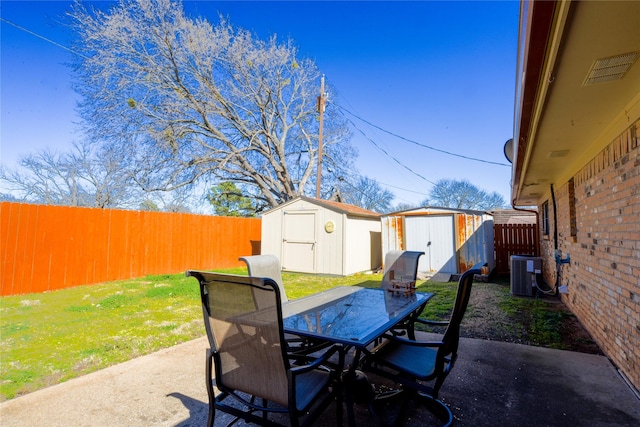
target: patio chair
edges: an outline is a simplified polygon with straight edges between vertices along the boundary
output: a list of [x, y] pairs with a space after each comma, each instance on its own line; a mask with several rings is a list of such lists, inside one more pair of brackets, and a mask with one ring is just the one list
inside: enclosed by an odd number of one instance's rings
[[438, 399], [438, 393], [445, 379], [453, 368], [456, 361], [460, 334], [460, 326], [469, 301], [474, 275], [479, 274], [484, 263], [480, 263], [463, 273], [458, 282], [457, 293], [452, 312], [446, 330], [439, 340], [431, 341], [422, 341], [405, 339], [392, 334], [385, 335], [386, 340], [370, 351], [366, 350], [362, 363], [362, 369], [392, 380], [401, 385], [401, 389], [377, 395], [374, 399], [371, 407], [373, 414], [377, 413], [376, 408], [386, 401], [401, 396], [403, 402], [399, 412], [401, 419], [409, 397], [427, 404], [436, 416], [448, 427], [452, 422], [453, 416], [450, 409]]
[[275, 255], [267, 254], [263, 255], [243, 256], [238, 259], [246, 263], [248, 270], [248, 275], [254, 277], [262, 277], [269, 278], [276, 282], [280, 289], [281, 302], [287, 302], [288, 300], [282, 279], [280, 261]]
[[[238, 259], [246, 263], [248, 270], [248, 275], [252, 277], [258, 277], [269, 278], [276, 282], [280, 290], [281, 302], [284, 303], [288, 301], [281, 273], [281, 268], [279, 259], [275, 255], [267, 254], [262, 255], [244, 256]], [[301, 337], [290, 334], [285, 335], [289, 353], [309, 354], [328, 347], [330, 343], [305, 337]]]
[[[393, 281], [403, 282], [408, 285], [414, 283], [410, 286], [415, 286], [417, 276], [419, 261], [424, 252], [399, 250], [393, 250], [385, 253], [384, 274], [381, 283], [381, 288], [389, 292], [395, 292], [393, 289]], [[404, 335], [409, 334], [409, 338], [414, 338], [413, 331], [415, 321], [423, 311], [424, 305], [416, 310], [409, 316], [395, 327], [392, 331], [395, 335]]]
[[[209, 398], [209, 410], [207, 426], [213, 427], [216, 409], [234, 415], [232, 423], [240, 419], [256, 424], [269, 426], [280, 425], [273, 414], [287, 414], [291, 426], [305, 426], [311, 424], [332, 401], [336, 400], [338, 425], [342, 424], [342, 404], [340, 376], [344, 363], [344, 350], [338, 346], [332, 347], [317, 358], [306, 356], [293, 356], [287, 353], [284, 338], [280, 293], [280, 289], [276, 282], [270, 279], [192, 271], [187, 271], [185, 275], [195, 277], [200, 285], [201, 301], [206, 331], [210, 346], [206, 354], [206, 386]], [[214, 393], [214, 385], [220, 392]]]
[[419, 259], [425, 252], [397, 250], [393, 250], [385, 253], [384, 268], [384, 273], [381, 284], [381, 288], [388, 289], [392, 287], [392, 280], [406, 281], [408, 282], [417, 280], [417, 275]]

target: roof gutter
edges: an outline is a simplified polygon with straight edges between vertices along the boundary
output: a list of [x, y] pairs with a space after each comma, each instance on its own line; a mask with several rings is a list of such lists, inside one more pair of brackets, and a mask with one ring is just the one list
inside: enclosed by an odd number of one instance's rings
[[523, 183], [525, 166], [525, 161], [532, 150], [531, 139], [531, 132], [535, 123], [535, 114], [544, 98], [540, 90], [542, 85], [549, 44], [552, 38], [552, 30], [556, 8], [559, 3], [555, 1], [534, 0], [521, 2], [516, 83], [516, 92], [514, 126], [514, 159], [512, 175], [512, 198], [514, 202], [519, 198]]

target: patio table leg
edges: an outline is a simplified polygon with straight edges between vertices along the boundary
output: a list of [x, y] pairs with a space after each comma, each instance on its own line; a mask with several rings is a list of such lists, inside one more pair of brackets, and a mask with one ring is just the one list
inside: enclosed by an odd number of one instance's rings
[[354, 351], [354, 356], [351, 364], [343, 373], [343, 381], [345, 396], [345, 402], [347, 406], [348, 425], [352, 427], [356, 426], [355, 419], [354, 403], [360, 403], [367, 402], [374, 397], [375, 393], [373, 387], [369, 382], [365, 374], [357, 370], [361, 354], [361, 349], [357, 348]]

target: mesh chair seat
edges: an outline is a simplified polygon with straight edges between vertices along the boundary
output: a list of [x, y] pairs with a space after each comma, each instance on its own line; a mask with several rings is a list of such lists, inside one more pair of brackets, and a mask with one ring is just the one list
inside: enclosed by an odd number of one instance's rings
[[423, 380], [427, 380], [434, 377], [436, 370], [436, 366], [437, 348], [407, 345], [407, 343], [395, 341], [390, 341], [376, 352], [376, 358], [384, 360], [385, 365], [393, 369], [400, 370], [408, 376]]
[[298, 411], [302, 411], [310, 405], [315, 397], [325, 388], [329, 385], [332, 378], [330, 372], [314, 370], [300, 375], [296, 380], [296, 402]]

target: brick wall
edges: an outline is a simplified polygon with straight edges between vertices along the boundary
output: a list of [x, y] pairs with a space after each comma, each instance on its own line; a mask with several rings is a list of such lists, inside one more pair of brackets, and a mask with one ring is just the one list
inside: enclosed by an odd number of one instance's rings
[[[562, 296], [563, 300], [586, 328], [605, 353], [636, 387], [640, 389], [640, 144], [638, 136], [640, 121], [637, 121], [580, 170], [566, 183], [554, 189], [557, 212], [558, 249], [562, 250], [562, 256], [570, 255], [571, 262], [560, 267], [560, 285], [568, 285], [568, 294]], [[551, 219], [551, 227], [548, 237], [543, 237], [541, 251], [544, 258], [544, 272], [547, 283], [554, 283], [556, 278], [555, 248], [553, 226], [553, 201], [549, 198], [549, 215]]]

